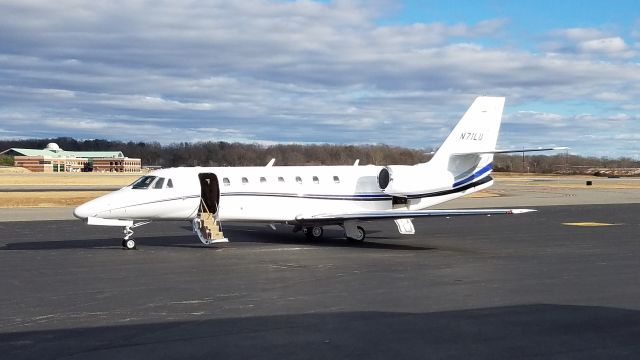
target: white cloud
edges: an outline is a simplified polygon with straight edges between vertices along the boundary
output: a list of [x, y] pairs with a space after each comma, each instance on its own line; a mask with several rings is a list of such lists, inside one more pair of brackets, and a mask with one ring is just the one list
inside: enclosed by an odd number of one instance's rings
[[609, 91], [605, 91], [603, 92], [595, 93], [593, 96], [594, 99], [603, 101], [608, 102], [625, 102], [631, 100], [629, 94], [621, 91], [619, 92]]
[[621, 37], [605, 37], [607, 38], [602, 38], [584, 41], [577, 44], [578, 48], [584, 52], [616, 53], [628, 52], [629, 47]]
[[569, 28], [565, 29], [558, 29], [551, 32], [555, 35], [563, 37], [578, 42], [586, 41], [603, 38], [608, 36], [608, 34], [599, 29], [591, 28]]
[[612, 57], [630, 58], [639, 55], [621, 36], [600, 29], [592, 28], [570, 28], [568, 29], [557, 29], [550, 32], [550, 39], [542, 44], [542, 48], [547, 51], [590, 55], [606, 55]]
[[[593, 28], [562, 29], [552, 33], [557, 44], [540, 54], [512, 47], [488, 46], [486, 41], [507, 36], [507, 19], [489, 19], [475, 23], [427, 23], [380, 25], [379, 17], [393, 5], [382, 2], [339, 1], [327, 3], [307, 1], [264, 1], [150, 2], [139, 0], [92, 3], [78, 0], [42, 1], [5, 0], [0, 5], [0, 113], [3, 128], [20, 136], [76, 136], [86, 138], [108, 137], [129, 140], [189, 141], [204, 139], [269, 142], [366, 142], [419, 147], [434, 146], [441, 141], [476, 95], [507, 95], [507, 108], [536, 104], [525, 109], [532, 112], [508, 116], [506, 126], [527, 126], [527, 131], [552, 141], [558, 130], [574, 126], [579, 116], [555, 115], [544, 107], [579, 101], [602, 106], [605, 125], [616, 114], [636, 112], [634, 99], [640, 98], [640, 72], [633, 58], [635, 50], [618, 34]], [[599, 128], [598, 122], [582, 118], [581, 131], [589, 132]], [[627, 131], [637, 131], [639, 126], [628, 120]], [[503, 136], [519, 136], [508, 132]]]
[[567, 126], [567, 119], [559, 114], [547, 113], [532, 111], [517, 111], [519, 112], [505, 115], [503, 120], [505, 124], [514, 124], [521, 125], [530, 124], [538, 126], [551, 127], [560, 127]]

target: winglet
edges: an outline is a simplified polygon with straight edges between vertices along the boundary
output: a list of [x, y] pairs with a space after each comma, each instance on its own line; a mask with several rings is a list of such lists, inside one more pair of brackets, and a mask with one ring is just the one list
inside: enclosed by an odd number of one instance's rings
[[511, 212], [513, 214], [519, 214], [532, 212], [536, 212], [538, 210], [532, 209], [512, 209]]
[[268, 163], [266, 166], [267, 167], [272, 167], [275, 162], [276, 159], [274, 158], [272, 158]]

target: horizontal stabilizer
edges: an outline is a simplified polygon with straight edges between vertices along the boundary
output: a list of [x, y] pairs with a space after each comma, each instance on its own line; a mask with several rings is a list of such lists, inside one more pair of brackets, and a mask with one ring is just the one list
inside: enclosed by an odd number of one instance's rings
[[452, 156], [476, 155], [487, 154], [496, 154], [513, 153], [534, 152], [545, 151], [562, 150], [566, 150], [570, 148], [566, 147], [551, 147], [549, 148], [539, 148], [519, 149], [497, 150], [486, 151], [472, 152], [457, 153], [453, 153]]
[[308, 223], [341, 222], [347, 220], [360, 220], [364, 221], [384, 219], [399, 219], [425, 217], [444, 217], [461, 216], [484, 215], [519, 214], [537, 211], [532, 209], [461, 209], [459, 210], [418, 210], [414, 211], [402, 210], [386, 210], [370, 211], [350, 213], [321, 214], [308, 216], [300, 216], [296, 217], [296, 221], [303, 223]]

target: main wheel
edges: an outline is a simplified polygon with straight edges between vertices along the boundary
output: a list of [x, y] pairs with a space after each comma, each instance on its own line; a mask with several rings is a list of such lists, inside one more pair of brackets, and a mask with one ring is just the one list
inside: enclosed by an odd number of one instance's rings
[[128, 250], [136, 249], [136, 245], [135, 240], [131, 239], [127, 239], [129, 240], [123, 240], [123, 247]]
[[357, 228], [356, 237], [347, 237], [348, 240], [356, 242], [362, 242], [365, 240], [366, 234], [366, 233], [363, 227], [359, 226], [357, 226]]
[[322, 237], [323, 233], [323, 228], [320, 226], [312, 226], [314, 227], [309, 227], [305, 228], [305, 236], [310, 240], [316, 240]]

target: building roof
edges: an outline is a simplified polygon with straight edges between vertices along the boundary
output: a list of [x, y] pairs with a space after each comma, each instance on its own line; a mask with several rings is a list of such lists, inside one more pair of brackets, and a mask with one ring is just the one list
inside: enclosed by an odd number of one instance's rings
[[58, 144], [54, 143], [48, 143], [46, 147], [45, 146], [45, 150], [57, 151], [61, 151], [62, 150], [59, 146]]
[[45, 149], [41, 150], [36, 149], [12, 148], [2, 152], [2, 154], [29, 156], [42, 156], [52, 158], [125, 158], [122, 152], [118, 151], [70, 151]]

